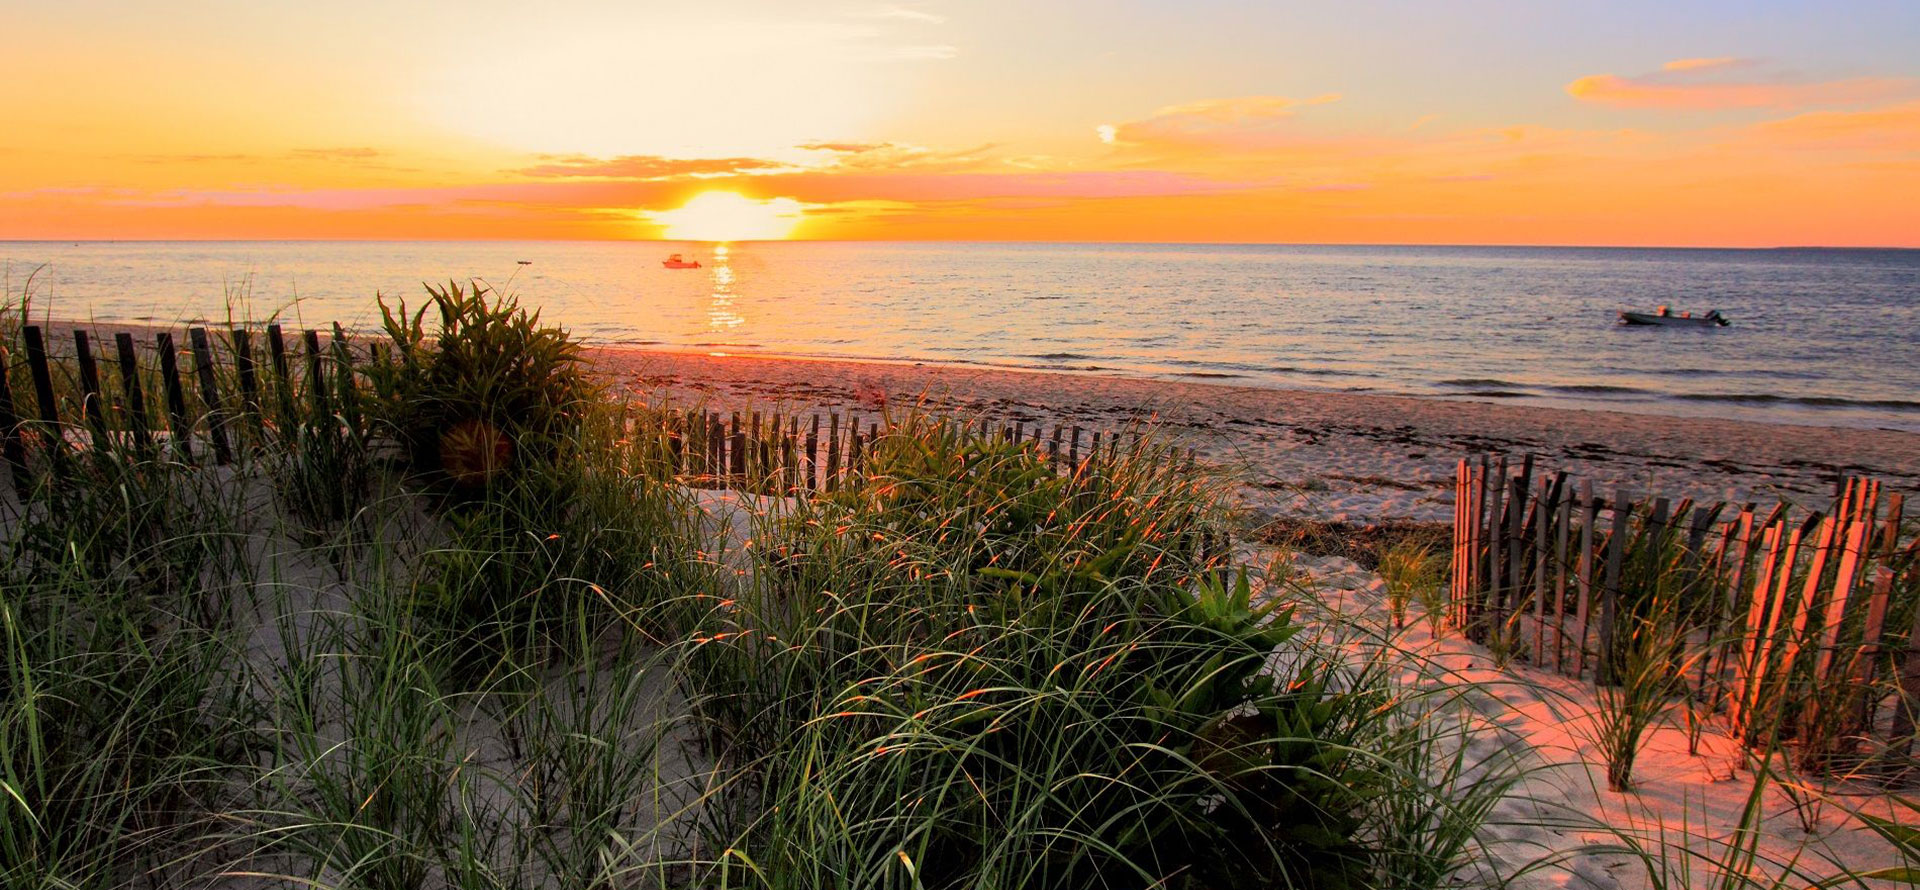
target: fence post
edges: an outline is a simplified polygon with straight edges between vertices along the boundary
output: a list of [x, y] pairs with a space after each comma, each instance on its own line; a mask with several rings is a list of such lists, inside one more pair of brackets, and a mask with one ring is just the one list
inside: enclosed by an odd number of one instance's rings
[[110, 450], [111, 442], [101, 401], [102, 395], [97, 366], [91, 351], [88, 332], [77, 329], [73, 331], [82, 397], [83, 413], [91, 434], [96, 455]]
[[1577, 620], [1580, 629], [1575, 656], [1575, 677], [1584, 676], [1588, 655], [1588, 641], [1592, 635], [1594, 586], [1595, 529], [1601, 508], [1590, 481], [1582, 480], [1578, 492], [1583, 512], [1578, 558], [1576, 570]]
[[252, 352], [250, 332], [243, 328], [231, 330], [232, 350], [242, 398], [242, 409], [257, 441], [263, 434], [264, 428], [259, 395], [259, 388], [255, 362]]
[[1778, 581], [1767, 595], [1768, 615], [1760, 638], [1754, 667], [1752, 693], [1745, 707], [1749, 715], [1744, 740], [1751, 742], [1753, 738], [1751, 712], [1766, 703], [1766, 696], [1774, 685], [1775, 662], [1778, 651], [1777, 635], [1782, 625], [1782, 618], [1790, 603], [1790, 588], [1799, 551], [1808, 532], [1823, 521], [1823, 515], [1816, 510], [1785, 538], [1784, 554], [1772, 564], [1778, 574]]
[[332, 413], [323, 367], [321, 348], [316, 330], [306, 329], [302, 335], [305, 347], [308, 378], [308, 394], [313, 410], [312, 423], [317, 427], [327, 423]]
[[[1902, 494], [1895, 492], [1888, 497], [1888, 513], [1879, 539], [1869, 539], [1869, 549], [1880, 552], [1863, 632], [1861, 649], [1857, 650], [1849, 670], [1856, 687], [1866, 692], [1873, 681], [1880, 659], [1886, 619], [1892, 591], [1893, 571], [1889, 564], [1897, 548], [1904, 504]], [[1854, 719], [1857, 726], [1867, 727], [1872, 719], [1873, 704], [1879, 697], [1868, 694], [1861, 694]], [[1910, 739], [1912, 734], [1910, 729], [1905, 737]]]
[[342, 325], [336, 322], [332, 326], [332, 336], [330, 347], [335, 365], [335, 394], [340, 404], [340, 412], [350, 432], [356, 435], [362, 430], [357, 384], [352, 356]]
[[1468, 489], [1470, 472], [1467, 458], [1462, 457], [1456, 464], [1452, 537], [1452, 556], [1448, 603], [1448, 615], [1451, 620], [1456, 614], [1465, 594], [1465, 553], [1469, 546], [1466, 525], [1469, 506]]
[[28, 325], [21, 328], [31, 378], [34, 386], [39, 422], [42, 427], [49, 462], [57, 480], [64, 478], [66, 470], [65, 461], [65, 434], [60, 422], [58, 405], [52, 383], [50, 365], [42, 329], [36, 325]]
[[1631, 533], [1629, 527], [1632, 505], [1625, 490], [1617, 490], [1614, 503], [1598, 629], [1596, 684], [1603, 686], [1614, 685], [1618, 667], [1615, 649], [1621, 576], [1624, 555]]
[[839, 432], [840, 420], [837, 412], [830, 412], [824, 485], [824, 489], [830, 493], [838, 488], [838, 475], [840, 464], [840, 439]]
[[1564, 673], [1566, 598], [1568, 587], [1568, 563], [1573, 500], [1569, 497], [1561, 496], [1558, 503], [1554, 557], [1554, 603], [1553, 608], [1554, 670]]
[[177, 348], [171, 333], [163, 331], [156, 334], [156, 350], [159, 354], [162, 383], [166, 401], [174, 455], [182, 461], [191, 461], [192, 424], [187, 414], [184, 392], [179, 374]]
[[1492, 499], [1486, 518], [1487, 568], [1485, 589], [1478, 598], [1469, 639], [1484, 644], [1489, 642], [1489, 625], [1497, 621], [1497, 605], [1503, 595], [1507, 550], [1505, 543], [1507, 495], [1510, 487], [1508, 480], [1506, 457], [1502, 455], [1496, 459], [1492, 476], [1488, 478], [1486, 488]]
[[1750, 718], [1750, 709], [1757, 686], [1756, 679], [1760, 669], [1760, 660], [1765, 648], [1763, 634], [1771, 607], [1774, 570], [1778, 564], [1785, 531], [1781, 508], [1776, 508], [1759, 527], [1761, 534], [1760, 551], [1762, 558], [1749, 600], [1747, 617], [1742, 629], [1741, 653], [1736, 665], [1736, 687], [1728, 705], [1730, 724], [1744, 738]]
[[22, 422], [15, 403], [9, 379], [10, 361], [4, 344], [0, 344], [0, 450], [8, 466], [14, 489], [23, 505], [32, 489], [21, 429]]
[[282, 325], [270, 324], [267, 329], [269, 351], [277, 382], [277, 399], [280, 411], [278, 427], [283, 430], [294, 423], [296, 415], [293, 379], [287, 355]]
[[135, 447], [143, 453], [151, 451], [153, 442], [144, 395], [144, 388], [139, 376], [137, 358], [131, 333], [122, 332], [115, 335], [122, 386], [127, 402], [128, 419]]
[[815, 412], [811, 417], [811, 424], [805, 440], [806, 487], [809, 492], [817, 491], [823, 487], [824, 482], [821, 471], [818, 450], [820, 439], [821, 417]]
[[203, 326], [189, 329], [190, 344], [196, 360], [196, 373], [200, 384], [202, 399], [205, 406], [209, 439], [214, 447], [216, 462], [221, 465], [231, 463], [232, 457], [226, 432], [225, 412], [221, 406], [215, 375], [214, 358], [207, 331]]

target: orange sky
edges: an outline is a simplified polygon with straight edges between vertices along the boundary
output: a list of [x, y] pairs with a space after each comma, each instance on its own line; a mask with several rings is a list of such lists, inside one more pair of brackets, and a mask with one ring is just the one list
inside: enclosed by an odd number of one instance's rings
[[[0, 239], [278, 239], [653, 238], [680, 234], [662, 214], [709, 190], [776, 200], [782, 228], [799, 238], [1692, 245], [1920, 245], [1920, 15], [1900, 4], [1634, 4], [1543, 10], [1533, 3], [1465, 2], [1440, 9], [1381, 2], [1308, 13], [1221, 2], [1118, 3], [741, 3], [720, 14], [683, 5], [576, 1], [532, 12], [493, 0], [421, 12], [355, 0], [305, 11], [223, 2], [180, 8], [133, 1], [110, 16], [64, 4], [27, 5], [0, 65]], [[742, 220], [735, 238], [773, 231]]]

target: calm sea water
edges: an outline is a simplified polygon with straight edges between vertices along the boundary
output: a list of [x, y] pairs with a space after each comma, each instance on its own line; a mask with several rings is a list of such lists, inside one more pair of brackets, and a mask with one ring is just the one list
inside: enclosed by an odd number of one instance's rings
[[[372, 327], [378, 320], [374, 294], [418, 300], [425, 280], [483, 277], [593, 341], [656, 348], [943, 362], [1206, 381], [1250, 386], [1379, 392], [1920, 431], [1920, 251], [1824, 250], [1753, 251], [1521, 248], [866, 243], [749, 243], [730, 246], [658, 243], [0, 242], [7, 294], [17, 302], [31, 272], [37, 312], [110, 321], [224, 319], [230, 305], [247, 314]], [[1719, 308], [1734, 324], [1719, 330], [1624, 328], [1614, 323], [1616, 310], [1662, 304], [1698, 313]], [[659, 261], [675, 250], [705, 264], [698, 270], [666, 270]]]

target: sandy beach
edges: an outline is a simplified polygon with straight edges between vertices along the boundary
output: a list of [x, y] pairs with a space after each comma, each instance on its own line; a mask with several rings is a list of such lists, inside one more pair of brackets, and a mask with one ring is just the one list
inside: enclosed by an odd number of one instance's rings
[[1468, 401], [1261, 388], [1078, 374], [1014, 371], [953, 365], [800, 359], [598, 348], [589, 355], [601, 373], [637, 396], [728, 410], [851, 410], [866, 414], [918, 404], [934, 411], [986, 412], [1010, 423], [1073, 424], [1091, 429], [1120, 429], [1147, 420], [1174, 430], [1203, 456], [1244, 473], [1249, 507], [1258, 511], [1350, 520], [1411, 519], [1444, 520], [1451, 515], [1453, 470], [1458, 458], [1479, 454], [1535, 455], [1540, 466], [1590, 480], [1602, 492], [1618, 488], [1700, 500], [1825, 502], [1840, 475], [1871, 475], [1898, 489], [1920, 488], [1920, 433], [1772, 424]]

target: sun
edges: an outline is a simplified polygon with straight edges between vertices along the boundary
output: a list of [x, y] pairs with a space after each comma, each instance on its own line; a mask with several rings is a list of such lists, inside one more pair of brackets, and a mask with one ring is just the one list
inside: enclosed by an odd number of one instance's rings
[[802, 203], [790, 198], [758, 200], [727, 191], [708, 191], [695, 196], [677, 209], [661, 211], [642, 211], [646, 218], [663, 227], [665, 236], [672, 240], [706, 241], [780, 240], [786, 238], [801, 219], [804, 209]]

